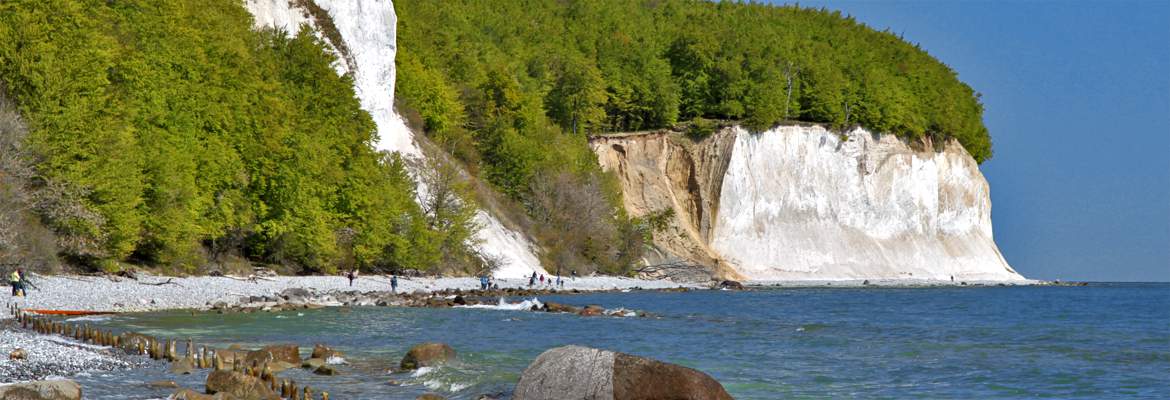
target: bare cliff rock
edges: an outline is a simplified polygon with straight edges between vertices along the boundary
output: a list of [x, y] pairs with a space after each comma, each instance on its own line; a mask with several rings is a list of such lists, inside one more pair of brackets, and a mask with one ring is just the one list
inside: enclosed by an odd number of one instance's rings
[[654, 234], [655, 256], [646, 258], [646, 265], [702, 265], [719, 278], [759, 281], [802, 280], [886, 279], [1007, 281], [1024, 279], [1005, 262], [992, 237], [989, 187], [973, 158], [957, 143], [947, 143], [938, 150], [924, 146], [912, 146], [894, 136], [873, 134], [860, 128], [841, 135], [819, 126], [781, 126], [762, 133], [750, 133], [739, 127], [725, 128], [698, 143], [667, 131], [595, 137], [590, 141], [603, 169], [617, 174], [623, 188], [625, 209], [633, 216], [644, 216], [669, 210], [674, 213], [665, 229]]

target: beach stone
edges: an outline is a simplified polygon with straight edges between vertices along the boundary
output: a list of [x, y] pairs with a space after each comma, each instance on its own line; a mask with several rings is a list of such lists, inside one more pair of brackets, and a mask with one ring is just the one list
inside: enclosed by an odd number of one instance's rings
[[425, 393], [415, 398], [417, 399], [414, 400], [446, 400], [446, 398], [437, 394], [431, 393]]
[[320, 358], [311, 358], [304, 361], [301, 366], [306, 369], [311, 369], [315, 370], [321, 366], [325, 365], [325, 360]]
[[523, 373], [513, 394], [513, 400], [558, 399], [566, 398], [603, 400], [618, 399], [624, 400], [663, 399], [731, 399], [721, 385], [711, 377], [699, 371], [646, 358], [615, 352], [578, 346], [565, 346], [544, 351]]
[[179, 388], [179, 386], [176, 382], [169, 380], [159, 380], [157, 381], [153, 381], [148, 384], [148, 386], [156, 388]]
[[294, 364], [300, 363], [301, 360], [298, 346], [294, 344], [283, 344], [281, 345], [275, 345], [265, 346], [258, 350], [252, 351], [248, 353], [244, 360], [246, 364], [250, 364], [254, 361], [261, 364], [267, 363], [273, 361], [282, 361]]
[[290, 288], [286, 289], [280, 293], [280, 297], [290, 302], [294, 302], [294, 299], [298, 300], [301, 302], [305, 302], [306, 299], [312, 296], [312, 293], [306, 289], [302, 288]]
[[322, 365], [314, 370], [314, 374], [321, 375], [332, 376], [340, 374], [335, 368], [329, 365]]
[[444, 363], [456, 357], [455, 351], [449, 346], [443, 343], [424, 343], [412, 347], [400, 362], [400, 368], [404, 370], [413, 370], [421, 367], [434, 366]]
[[27, 353], [24, 349], [20, 348], [16, 348], [9, 353], [9, 358], [13, 360], [23, 360], [27, 359]]
[[244, 400], [280, 400], [279, 396], [270, 389], [269, 385], [258, 378], [238, 372], [227, 370], [215, 370], [210, 373], [206, 382], [206, 390], [208, 394], [226, 393], [235, 399]]
[[83, 397], [80, 385], [73, 381], [61, 379], [59, 380], [48, 380], [9, 384], [0, 387], [0, 399], [11, 400], [79, 400]]

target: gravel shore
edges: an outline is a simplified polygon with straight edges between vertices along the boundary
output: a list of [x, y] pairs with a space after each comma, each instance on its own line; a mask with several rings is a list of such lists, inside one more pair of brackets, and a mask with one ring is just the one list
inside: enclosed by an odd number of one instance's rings
[[[63, 276], [33, 276], [32, 281], [39, 289], [28, 290], [28, 297], [8, 299], [27, 309], [76, 310], [92, 311], [135, 312], [172, 309], [203, 308], [220, 301], [235, 303], [241, 297], [274, 295], [290, 288], [314, 289], [320, 292], [333, 290], [346, 291], [390, 291], [390, 279], [384, 276], [360, 276], [351, 287], [346, 278], [339, 276], [276, 277], [251, 280], [225, 277], [185, 277], [139, 276], [139, 280], [121, 279], [117, 281], [102, 277], [61, 275]], [[614, 277], [580, 277], [566, 280], [562, 289], [588, 291], [633, 289], [661, 289], [697, 286], [661, 280], [653, 281]], [[413, 292], [419, 290], [428, 292], [457, 288], [465, 290], [479, 288], [479, 281], [475, 278], [399, 278], [398, 292]], [[527, 288], [527, 279], [495, 280], [500, 288]], [[6, 308], [0, 311], [0, 318], [11, 318]]]
[[[20, 329], [11, 325], [11, 321], [6, 321], [0, 329], [0, 381], [5, 383], [43, 379], [54, 376], [70, 376], [81, 372], [102, 371], [129, 368], [145, 363], [145, 359], [138, 357], [132, 357], [110, 348], [82, 343], [56, 335], [42, 335]], [[13, 360], [7, 356], [16, 349], [23, 349], [28, 358], [21, 360]]]

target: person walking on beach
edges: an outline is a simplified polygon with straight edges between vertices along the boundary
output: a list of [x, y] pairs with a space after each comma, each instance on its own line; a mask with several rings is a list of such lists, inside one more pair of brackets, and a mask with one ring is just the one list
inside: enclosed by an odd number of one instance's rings
[[352, 269], [347, 273], [347, 277], [349, 282], [349, 286], [352, 287], [354, 282], [354, 281], [357, 277], [358, 272], [354, 269]]
[[577, 272], [574, 270], [571, 271], [571, 276], [574, 281], [575, 281], [577, 276]]
[[22, 297], [26, 295], [23, 285], [25, 278], [23, 269], [17, 267], [12, 273], [9, 278], [9, 282], [12, 287], [12, 296], [18, 296]]
[[396, 275], [392, 275], [391, 281], [392, 293], [396, 293], [397, 288], [398, 284], [398, 280]]
[[537, 272], [536, 274], [535, 270], [530, 278], [528, 286], [531, 287], [535, 285], [535, 283], [537, 276]]

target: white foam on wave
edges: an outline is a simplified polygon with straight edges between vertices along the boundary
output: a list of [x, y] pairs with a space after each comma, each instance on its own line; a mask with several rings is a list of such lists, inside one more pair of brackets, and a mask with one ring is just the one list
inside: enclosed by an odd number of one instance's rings
[[465, 305], [455, 307], [458, 308], [470, 308], [481, 309], [504, 310], [529, 310], [534, 307], [539, 308], [543, 308], [544, 304], [536, 298], [515, 303], [509, 303], [504, 298], [500, 298], [498, 304], [493, 305], [489, 304]]
[[112, 316], [106, 315], [86, 315], [88, 316], [83, 316], [72, 318], [65, 320], [68, 322], [97, 322], [110, 320]]

